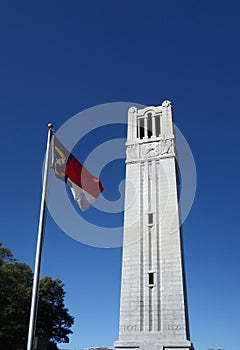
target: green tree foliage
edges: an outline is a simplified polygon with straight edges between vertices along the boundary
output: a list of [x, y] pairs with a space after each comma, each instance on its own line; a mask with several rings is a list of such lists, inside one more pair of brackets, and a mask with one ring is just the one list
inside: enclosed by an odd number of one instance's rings
[[[4, 247], [0, 241], [0, 350], [26, 350], [28, 326], [30, 310], [32, 288], [33, 276], [31, 269], [27, 264], [17, 262], [14, 258], [10, 250]], [[39, 302], [37, 323], [36, 330], [36, 335], [41, 338], [46, 339], [49, 345], [49, 349], [57, 349], [56, 343], [65, 343], [69, 342], [68, 335], [72, 333], [71, 328], [74, 322], [74, 318], [70, 316], [67, 309], [64, 304], [65, 291], [63, 283], [58, 279], [54, 280], [50, 277], [45, 277], [40, 282]]]
[[40, 284], [39, 303], [39, 310], [37, 324], [37, 335], [44, 337], [53, 342], [62, 343], [68, 343], [69, 341], [68, 335], [73, 332], [70, 329], [74, 321], [74, 318], [68, 314], [68, 310], [69, 309], [65, 308], [64, 302], [65, 292], [63, 288], [64, 284], [58, 279], [54, 280], [50, 277], [46, 277], [41, 280]]
[[2, 242], [0, 242], [0, 267], [1, 267], [3, 263], [8, 262], [10, 262], [15, 261], [15, 260], [11, 251], [8, 249], [4, 247], [3, 246]]
[[9, 350], [14, 349], [24, 349], [21, 347], [26, 337], [29, 315], [31, 295], [32, 271], [26, 264], [17, 262], [9, 263], [3, 263], [0, 269], [1, 271], [0, 297], [1, 301], [0, 318], [0, 348]]

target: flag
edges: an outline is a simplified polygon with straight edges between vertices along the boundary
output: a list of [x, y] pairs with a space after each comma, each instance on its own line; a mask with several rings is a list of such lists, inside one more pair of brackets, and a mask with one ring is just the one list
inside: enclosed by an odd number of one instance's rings
[[54, 135], [53, 144], [53, 166], [56, 177], [62, 180], [69, 185], [74, 198], [81, 210], [86, 211], [92, 204], [103, 190], [100, 180], [93, 175], [71, 154]]

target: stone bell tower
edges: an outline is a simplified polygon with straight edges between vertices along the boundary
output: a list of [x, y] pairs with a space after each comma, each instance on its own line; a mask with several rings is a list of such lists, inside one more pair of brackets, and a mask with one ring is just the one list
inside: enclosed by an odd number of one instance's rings
[[119, 340], [114, 343], [115, 349], [148, 350], [180, 350], [193, 349], [189, 336], [188, 320], [186, 300], [183, 255], [181, 244], [181, 233], [180, 229], [177, 186], [177, 176], [174, 131], [172, 117], [172, 107], [170, 101], [164, 101], [161, 106], [139, 109], [130, 107], [128, 117], [128, 136], [126, 146], [126, 178], [124, 222], [124, 241], [123, 248]]

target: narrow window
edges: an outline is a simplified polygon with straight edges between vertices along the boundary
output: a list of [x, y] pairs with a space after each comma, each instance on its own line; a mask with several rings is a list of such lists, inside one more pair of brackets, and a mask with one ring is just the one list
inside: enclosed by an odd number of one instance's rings
[[148, 113], [147, 124], [148, 131], [147, 129], [148, 138], [151, 138], [152, 134], [152, 114], [150, 113]]
[[156, 125], [155, 123], [156, 127], [156, 136], [158, 137], [160, 134], [161, 133], [160, 128], [160, 117], [158, 114], [155, 118], [155, 121]]
[[148, 213], [148, 225], [153, 225], [153, 213]]
[[139, 118], [138, 121], [138, 130], [137, 130], [138, 132], [137, 137], [141, 139], [143, 139], [144, 135], [144, 120], [143, 118]]
[[149, 272], [149, 285], [154, 285], [154, 273], [153, 272]]

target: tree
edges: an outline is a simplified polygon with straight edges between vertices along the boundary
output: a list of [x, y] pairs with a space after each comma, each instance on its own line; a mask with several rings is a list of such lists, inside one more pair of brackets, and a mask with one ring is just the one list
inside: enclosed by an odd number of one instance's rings
[[1, 302], [0, 321], [0, 349], [17, 350], [22, 349], [27, 337], [27, 328], [29, 317], [32, 281], [32, 271], [27, 264], [15, 262], [6, 262], [0, 268], [1, 272], [0, 295]]
[[[26, 347], [32, 288], [33, 274], [30, 268], [27, 264], [17, 262], [10, 250], [4, 247], [0, 241], [0, 350], [25, 350]], [[40, 281], [39, 304], [36, 331], [36, 335], [48, 341], [48, 349], [57, 349], [56, 343], [69, 341], [68, 335], [72, 333], [71, 328], [74, 322], [74, 318], [70, 316], [67, 309], [64, 304], [65, 291], [63, 283], [58, 279], [54, 280], [50, 277], [45, 277]]]
[[58, 279], [54, 280], [50, 277], [45, 277], [40, 281], [39, 304], [38, 308], [37, 331], [37, 335], [45, 338], [49, 341], [55, 343], [68, 343], [69, 341], [68, 335], [72, 333], [70, 329], [74, 321], [74, 317], [70, 316], [67, 309], [64, 304], [65, 291], [63, 290], [64, 285], [61, 280]]

